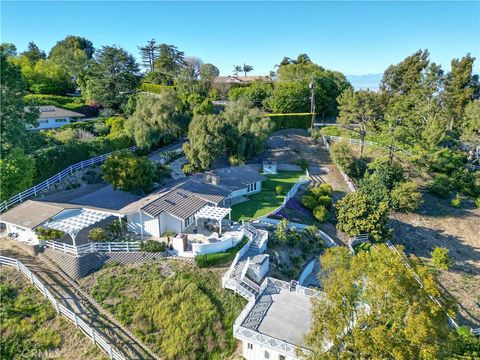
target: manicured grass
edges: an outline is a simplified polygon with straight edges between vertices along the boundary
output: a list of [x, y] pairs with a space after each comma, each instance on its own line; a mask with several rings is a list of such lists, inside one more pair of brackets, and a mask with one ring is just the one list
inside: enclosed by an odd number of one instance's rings
[[[280, 172], [277, 174], [271, 175], [267, 175], [267, 180], [263, 182], [261, 192], [256, 194], [250, 195], [248, 201], [232, 206], [232, 219], [236, 221], [243, 220], [251, 220], [266, 215], [277, 208], [283, 201], [285, 195], [293, 185], [304, 174], [301, 172]], [[278, 195], [275, 190], [276, 185], [281, 185], [284, 189], [284, 194]]]
[[248, 240], [245, 236], [238, 244], [224, 252], [208, 254], [200, 255], [196, 256], [195, 259], [197, 266], [201, 268], [216, 266], [224, 265], [231, 262], [235, 257], [237, 253], [248, 241]]

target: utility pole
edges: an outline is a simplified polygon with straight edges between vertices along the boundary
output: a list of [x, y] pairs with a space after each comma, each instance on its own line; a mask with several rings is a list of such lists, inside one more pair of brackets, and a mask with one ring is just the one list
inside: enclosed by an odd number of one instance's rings
[[314, 81], [312, 80], [309, 85], [310, 90], [311, 94], [310, 98], [311, 102], [311, 109], [310, 111], [312, 115], [311, 125], [311, 129], [313, 129], [314, 124], [315, 120], [315, 113], [316, 109], [315, 104], [315, 98], [314, 85]]

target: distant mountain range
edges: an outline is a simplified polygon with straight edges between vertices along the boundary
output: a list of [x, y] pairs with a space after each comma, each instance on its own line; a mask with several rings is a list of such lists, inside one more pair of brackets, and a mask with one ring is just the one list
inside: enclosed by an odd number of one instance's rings
[[380, 82], [384, 74], [366, 74], [364, 75], [346, 75], [347, 79], [351, 83], [355, 90], [365, 89], [369, 89], [374, 91], [378, 91]]

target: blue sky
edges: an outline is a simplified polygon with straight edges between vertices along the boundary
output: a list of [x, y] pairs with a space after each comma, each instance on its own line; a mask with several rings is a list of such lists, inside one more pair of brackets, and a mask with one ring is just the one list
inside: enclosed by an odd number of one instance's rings
[[460, 57], [469, 52], [477, 58], [475, 70], [480, 72], [480, 2], [239, 2], [130, 2], [124, 1], [88, 2], [11, 2], [1, 1], [1, 42], [14, 42], [21, 52], [31, 40], [47, 51], [59, 40], [70, 34], [83, 36], [91, 40], [96, 48], [117, 43], [138, 57], [137, 47], [152, 38], [175, 45], [187, 55], [199, 57], [216, 65], [223, 75], [232, 74], [233, 64], [251, 64], [254, 68], [253, 75], [267, 74], [284, 56], [295, 57], [300, 53], [307, 53], [317, 64], [349, 74], [381, 73], [385, 68], [421, 48], [430, 50], [432, 60], [448, 69], [452, 57]]

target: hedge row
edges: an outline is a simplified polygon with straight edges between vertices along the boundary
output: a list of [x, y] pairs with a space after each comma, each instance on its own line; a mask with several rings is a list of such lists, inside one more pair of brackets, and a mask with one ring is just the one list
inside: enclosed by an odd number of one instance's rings
[[36, 171], [34, 183], [40, 182], [63, 170], [71, 165], [81, 161], [89, 159], [112, 151], [124, 149], [133, 145], [131, 138], [120, 136], [116, 138], [99, 137], [87, 142], [77, 141], [71, 142], [64, 145], [57, 145], [37, 150], [34, 155]]
[[240, 243], [233, 247], [229, 249], [225, 252], [201, 255], [196, 256], [195, 259], [197, 266], [201, 268], [216, 266], [224, 265], [232, 261], [235, 257], [237, 253], [248, 241], [248, 240], [245, 236]]
[[147, 83], [144, 83], [140, 84], [139, 89], [141, 91], [159, 94], [166, 92], [164, 91], [174, 90], [174, 86], [159, 85], [155, 84]]
[[57, 95], [35, 94], [29, 94], [24, 97], [26, 104], [31, 105], [39, 106], [46, 105], [50, 105], [81, 113], [89, 117], [98, 115], [99, 108], [96, 106], [91, 106], [86, 104], [82, 98], [74, 97], [70, 97]]
[[311, 126], [312, 115], [309, 113], [299, 113], [295, 114], [265, 114], [261, 116], [270, 117], [274, 125], [274, 129], [275, 131], [283, 129], [296, 128], [309, 129]]

